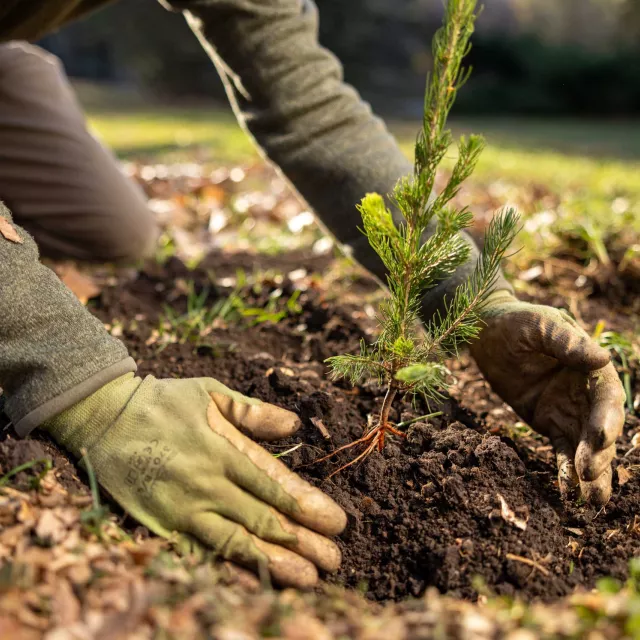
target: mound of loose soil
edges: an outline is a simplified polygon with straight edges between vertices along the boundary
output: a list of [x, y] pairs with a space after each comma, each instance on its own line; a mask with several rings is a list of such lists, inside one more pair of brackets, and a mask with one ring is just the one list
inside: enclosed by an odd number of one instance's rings
[[[298, 412], [304, 424], [298, 435], [273, 447], [276, 452], [297, 443], [305, 444], [281, 459], [336, 499], [348, 513], [349, 525], [339, 541], [345, 559], [339, 574], [328, 579], [364, 591], [369, 598], [381, 600], [418, 596], [431, 584], [444, 592], [473, 599], [481, 589], [528, 598], [554, 599], [582, 586], [590, 588], [600, 576], [626, 577], [628, 558], [640, 553], [640, 474], [633, 471], [622, 487], [616, 479], [613, 498], [604, 510], [560, 502], [553, 456], [549, 443], [514, 426], [518, 418], [491, 392], [468, 356], [451, 365], [459, 382], [439, 408], [444, 414], [428, 423], [413, 424], [405, 441], [389, 439], [385, 450], [327, 480], [331, 471], [350, 460], [354, 452], [342, 454], [331, 461], [310, 466], [310, 462], [361, 436], [369, 415], [380, 407], [382, 391], [374, 385], [357, 388], [327, 380], [323, 361], [328, 356], [357, 350], [361, 337], [370, 338], [371, 322], [359, 306], [332, 303], [323, 289], [310, 287], [298, 298], [303, 312], [273, 324], [215, 329], [207, 338], [209, 345], [169, 344], [159, 348], [152, 334], [167, 298], [178, 310], [187, 308], [181, 280], [190, 279], [202, 288], [212, 268], [218, 277], [239, 266], [256, 266], [244, 260], [211, 257], [201, 269], [189, 273], [178, 262], [147, 270], [104, 291], [92, 310], [107, 324], [123, 326], [122, 337], [139, 364], [139, 373], [162, 377], [213, 376], [237, 390]], [[251, 305], [262, 305], [275, 287], [283, 289], [285, 299], [294, 286], [286, 279], [244, 294]], [[325, 269], [326, 261], [299, 256], [282, 264], [284, 268]], [[621, 455], [630, 450], [630, 438], [640, 425], [636, 419], [629, 416], [620, 447]], [[403, 417], [427, 413], [427, 406], [400, 406]], [[626, 467], [640, 464], [640, 452], [634, 452], [622, 459]], [[371, 291], [371, 282], [359, 282], [361, 289]], [[223, 292], [211, 289], [211, 302]]]

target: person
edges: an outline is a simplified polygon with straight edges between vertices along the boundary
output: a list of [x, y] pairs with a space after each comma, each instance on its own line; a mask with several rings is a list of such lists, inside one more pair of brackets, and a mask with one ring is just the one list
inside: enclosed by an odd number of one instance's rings
[[[131, 515], [154, 532], [192, 550], [214, 549], [218, 555], [270, 574], [277, 583], [306, 587], [316, 584], [319, 569], [333, 572], [340, 564], [340, 552], [330, 537], [343, 531], [347, 517], [336, 503], [287, 469], [241, 432], [266, 440], [292, 434], [300, 424], [295, 414], [234, 392], [212, 379], [140, 379], [123, 343], [112, 337], [39, 260], [39, 249], [48, 256], [95, 260], [128, 260], [144, 255], [154, 246], [154, 222], [139, 191], [121, 175], [114, 159], [86, 130], [83, 117], [56, 59], [21, 40], [32, 40], [103, 4], [106, 0], [8, 0], [0, 9], [0, 196], [7, 204], [0, 212], [0, 381], [5, 397], [5, 411], [20, 437], [39, 427], [78, 458], [87, 455], [103, 488]], [[355, 205], [367, 191], [389, 193], [397, 180], [413, 169], [381, 122], [342, 79], [340, 63], [317, 42], [318, 14], [311, 0], [162, 0], [167, 7], [184, 15], [218, 69], [239, 122], [338, 239], [370, 271], [383, 279], [383, 266], [358, 230], [359, 218]], [[563, 310], [517, 301], [508, 282], [501, 275], [486, 307], [485, 327], [470, 351], [493, 389], [538, 432], [549, 436], [557, 452], [560, 488], [564, 493], [578, 484], [586, 500], [604, 505], [611, 494], [611, 463], [624, 419], [622, 388], [608, 355]], [[429, 292], [424, 300], [423, 317], [431, 317], [469, 273], [478, 250], [472, 245], [471, 261]]]

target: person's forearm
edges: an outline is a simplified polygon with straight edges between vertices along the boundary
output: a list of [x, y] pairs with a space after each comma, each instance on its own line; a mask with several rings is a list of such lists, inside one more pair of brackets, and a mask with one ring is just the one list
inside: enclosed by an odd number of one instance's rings
[[27, 435], [31, 430], [89, 395], [105, 384], [126, 373], [136, 369], [135, 363], [122, 343], [109, 335], [100, 321], [89, 313], [51, 270], [40, 263], [35, 243], [28, 233], [13, 223], [9, 211], [0, 202], [0, 383], [5, 399], [4, 409], [19, 435]]
[[[280, 169], [338, 240], [349, 247], [357, 260], [380, 278], [384, 279], [384, 266], [359, 230], [361, 220], [355, 206], [367, 192], [390, 193], [398, 179], [412, 171], [412, 166], [382, 123], [352, 88], [343, 82], [341, 66], [334, 56], [318, 44], [317, 10], [309, 0], [164, 0], [172, 9], [188, 11], [187, 17], [217, 66], [236, 114], [264, 152]], [[466, 236], [473, 248], [470, 262], [426, 296], [424, 312], [428, 317], [468, 274], [473, 265], [477, 250], [471, 239]], [[498, 286], [508, 288], [502, 278]]]

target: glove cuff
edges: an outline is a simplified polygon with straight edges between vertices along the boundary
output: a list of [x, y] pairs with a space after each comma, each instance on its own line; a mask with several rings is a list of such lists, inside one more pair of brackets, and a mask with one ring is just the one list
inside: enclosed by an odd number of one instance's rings
[[26, 437], [32, 430], [41, 425], [52, 416], [56, 416], [79, 403], [114, 379], [118, 379], [126, 373], [132, 373], [136, 371], [137, 366], [133, 358], [129, 357], [103, 369], [79, 384], [46, 402], [30, 412], [14, 424], [15, 431], [21, 437]]
[[48, 432], [53, 439], [78, 458], [82, 457], [84, 450], [90, 450], [94, 444], [100, 440], [118, 418], [138, 388], [142, 380], [131, 373], [127, 373], [103, 386], [87, 397], [42, 424], [42, 428]]

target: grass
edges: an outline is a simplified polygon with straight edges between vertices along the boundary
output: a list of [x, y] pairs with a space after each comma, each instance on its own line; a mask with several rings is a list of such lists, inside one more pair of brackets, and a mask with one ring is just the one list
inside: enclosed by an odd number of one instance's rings
[[140, 107], [115, 110], [93, 109], [88, 114], [89, 125], [94, 132], [123, 159], [146, 157], [152, 159], [176, 155], [196, 147], [205, 149], [208, 155], [223, 163], [241, 163], [254, 159], [257, 155], [249, 138], [239, 127], [232, 113], [222, 109], [177, 107], [173, 108]]
[[[271, 291], [264, 303], [258, 306], [250, 306], [245, 303], [250, 294], [257, 295], [263, 292], [259, 274], [248, 275], [243, 270], [237, 270], [235, 287], [226, 296], [220, 296], [205, 286], [198, 291], [194, 282], [190, 280], [184, 283], [186, 290], [186, 311], [181, 312], [168, 305], [164, 305], [164, 310], [150, 344], [157, 344], [158, 353], [172, 343], [191, 344], [196, 348], [208, 347], [215, 351], [217, 344], [208, 340], [213, 330], [229, 323], [235, 323], [241, 326], [253, 326], [265, 323], [277, 323], [289, 317], [293, 317], [302, 313], [302, 308], [298, 300], [302, 291], [296, 289], [288, 298], [280, 287]], [[212, 282], [215, 277], [211, 274]]]
[[[506, 204], [515, 204], [525, 220], [525, 229], [519, 238], [525, 250], [517, 257], [518, 268], [523, 269], [535, 257], [542, 259], [568, 237], [580, 240], [588, 248], [584, 258], [608, 259], [601, 246], [622, 230], [627, 234], [623, 244], [637, 244], [640, 233], [640, 121], [624, 122], [605, 121], [467, 118], [452, 121], [455, 134], [472, 130], [486, 135], [489, 144], [470, 183], [475, 192], [469, 196], [472, 211], [489, 211]], [[86, 92], [81, 92], [80, 98], [88, 105], [88, 119], [92, 128], [123, 159], [140, 159], [152, 162], [208, 160], [218, 163], [249, 163], [259, 158], [252, 142], [239, 127], [229, 109], [221, 105], [177, 106], [151, 106], [141, 102], [105, 107], [99, 93], [86, 99]], [[402, 148], [410, 157], [418, 127], [415, 122], [389, 122], [390, 126]], [[456, 155], [453, 151], [445, 164], [452, 165]]]

